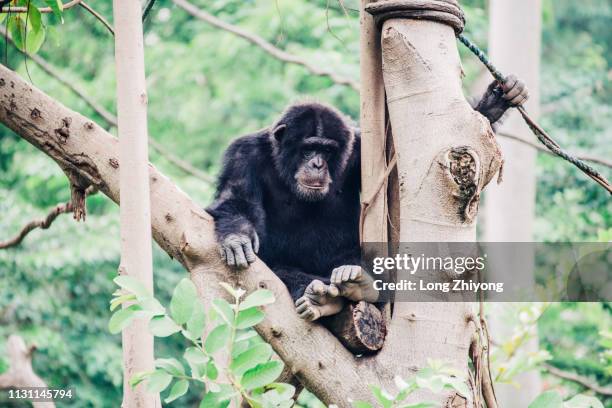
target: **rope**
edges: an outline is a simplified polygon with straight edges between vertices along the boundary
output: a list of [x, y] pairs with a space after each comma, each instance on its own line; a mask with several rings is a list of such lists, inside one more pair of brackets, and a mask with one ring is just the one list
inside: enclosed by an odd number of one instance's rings
[[[605, 177], [595, 169], [576, 157], [564, 151], [557, 142], [552, 139], [528, 114], [523, 106], [516, 106], [519, 112], [526, 123], [542, 144], [557, 156], [562, 158], [575, 166], [608, 191], [612, 195], [612, 187]], [[462, 43], [472, 52], [476, 55], [498, 82], [504, 83], [505, 77], [490, 61], [485, 53], [477, 46], [462, 34], [458, 34], [458, 40]]]

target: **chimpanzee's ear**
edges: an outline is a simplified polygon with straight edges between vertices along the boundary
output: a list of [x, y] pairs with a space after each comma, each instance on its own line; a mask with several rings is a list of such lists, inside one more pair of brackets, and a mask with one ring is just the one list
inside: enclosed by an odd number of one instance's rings
[[284, 136], [286, 132], [285, 132], [287, 127], [286, 124], [279, 124], [273, 129], [272, 133], [275, 139], [280, 142]]

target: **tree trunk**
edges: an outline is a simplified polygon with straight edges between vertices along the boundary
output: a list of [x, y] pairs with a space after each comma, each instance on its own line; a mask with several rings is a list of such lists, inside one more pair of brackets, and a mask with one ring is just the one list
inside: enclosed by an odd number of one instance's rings
[[[536, 119], [539, 112], [540, 97], [539, 84], [541, 29], [541, 0], [517, 0], [510, 2], [502, 0], [491, 0], [490, 5], [490, 23], [489, 46], [491, 60], [504, 72], [513, 73], [526, 83], [530, 91], [530, 99], [526, 106], [532, 117]], [[500, 143], [504, 152], [504, 183], [487, 190], [485, 195], [483, 240], [489, 242], [533, 242], [533, 234], [535, 195], [535, 169], [536, 151], [530, 147], [516, 141], [504, 139]], [[515, 380], [520, 384], [520, 392], [516, 393], [516, 386], [509, 384], [498, 384], [496, 388], [498, 400], [501, 407], [510, 406], [527, 406], [541, 391], [541, 378], [538, 370], [520, 374]], [[533, 253], [529, 256], [516, 257], [511, 251], [506, 251], [508, 256], [496, 259], [505, 265], [501, 270], [511, 270], [515, 271], [517, 281], [526, 282], [533, 281], [534, 263]], [[512, 110], [498, 131], [527, 139], [534, 139], [517, 110]], [[493, 338], [501, 341], [513, 335], [514, 328], [505, 321], [500, 321], [493, 313], [490, 320]], [[539, 350], [537, 332], [522, 348], [526, 352], [534, 352]], [[498, 269], [493, 266], [492, 274]]]
[[[6, 389], [15, 388], [20, 389], [32, 387], [40, 388], [40, 391], [48, 388], [46, 383], [34, 372], [32, 365], [32, 355], [34, 347], [27, 347], [22, 337], [18, 335], [10, 335], [6, 343], [6, 352], [9, 363], [9, 368], [7, 372], [0, 374], [0, 389]], [[31, 403], [34, 408], [55, 408], [54, 401], [49, 401], [35, 401]]]
[[[501, 155], [488, 121], [469, 106], [461, 90], [461, 67], [453, 28], [436, 22], [419, 20], [391, 19], [385, 22], [382, 29], [383, 72], [395, 149], [398, 156], [400, 231], [400, 242], [473, 242], [476, 238], [476, 217], [480, 192], [498, 170], [501, 163]], [[409, 377], [417, 370], [426, 366], [429, 359], [441, 360], [468, 376], [468, 354], [474, 327], [470, 322], [473, 317], [472, 305], [468, 303], [454, 303], [396, 302], [386, 344], [378, 358], [381, 365], [402, 376]], [[453, 407], [473, 406], [473, 396], [462, 397], [451, 392], [438, 397], [417, 391], [414, 400], [419, 401], [432, 399]], [[453, 171], [465, 165], [472, 170], [470, 180], [459, 180]], [[475, 186], [474, 194], [468, 195], [462, 193], [465, 183]]]
[[387, 210], [386, 181], [380, 177], [384, 174], [387, 165], [386, 156], [385, 109], [385, 94], [382, 73], [380, 30], [376, 27], [373, 17], [363, 9], [372, 0], [361, 0], [360, 17], [360, 51], [361, 83], [360, 100], [361, 104], [360, 117], [361, 141], [362, 202], [363, 215], [360, 228], [361, 240], [367, 242], [387, 242]]
[[[115, 28], [115, 45], [119, 147], [120, 152], [118, 165], [120, 174], [121, 205], [120, 210], [121, 236], [121, 257], [120, 274], [126, 274], [139, 280], [152, 292], [153, 286], [150, 194], [148, 160], [147, 101], [144, 65], [144, 53], [141, 17], [141, 3], [137, 0], [114, 0], [113, 4]], [[145, 319], [135, 319], [122, 333], [124, 369], [123, 406], [127, 408], [161, 406], [159, 395], [148, 393], [142, 384], [133, 389], [129, 386], [129, 380], [135, 373], [154, 369], [153, 336], [149, 333]]]

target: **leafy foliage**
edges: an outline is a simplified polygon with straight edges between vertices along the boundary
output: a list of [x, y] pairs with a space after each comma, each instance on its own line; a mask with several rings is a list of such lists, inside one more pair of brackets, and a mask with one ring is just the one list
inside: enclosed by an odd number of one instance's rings
[[[175, 288], [170, 303], [170, 313], [137, 281], [122, 276], [114, 280], [121, 288], [111, 301], [111, 306], [119, 304], [132, 303], [112, 314], [108, 329], [116, 332], [119, 327], [135, 318], [149, 319], [149, 329], [156, 337], [165, 337], [180, 332], [190, 345], [184, 352], [183, 360], [190, 370], [188, 374], [182, 362], [174, 358], [155, 359], [156, 371], [139, 373], [129, 380], [132, 387], [144, 382], [149, 392], [163, 392], [174, 382], [164, 402], [171, 402], [186, 394], [192, 382], [206, 384], [200, 407], [204, 408], [225, 407], [240, 396], [253, 408], [266, 407], [292, 407], [295, 388], [289, 384], [275, 382], [285, 366], [279, 359], [272, 359], [272, 347], [255, 339], [253, 328], [262, 319], [244, 318], [240, 316], [264, 315], [256, 308], [273, 302], [274, 298], [270, 290], [260, 289], [250, 294], [242, 301], [245, 291], [223, 285], [234, 299], [232, 305], [222, 298], [214, 301], [215, 308], [208, 313], [209, 331], [204, 340], [200, 339], [206, 328], [206, 314], [192, 282], [188, 279], [182, 279]], [[230, 357], [227, 364], [218, 364], [223, 355], [218, 353], [222, 350]], [[217, 381], [221, 369], [227, 382]]]
[[[398, 376], [395, 379], [395, 385], [398, 391], [395, 395], [380, 387], [373, 385], [370, 386], [372, 393], [379, 405], [383, 408], [432, 408], [441, 407], [438, 403], [425, 401], [411, 402], [406, 401], [414, 391], [421, 389], [426, 389], [431, 391], [435, 394], [439, 394], [445, 390], [453, 390], [461, 395], [466, 396], [471, 395], [464, 378], [457, 371], [447, 367], [441, 362], [431, 360], [428, 367], [422, 369], [413, 377], [407, 381]], [[373, 408], [372, 404], [361, 401], [357, 401], [353, 403], [354, 408]]]

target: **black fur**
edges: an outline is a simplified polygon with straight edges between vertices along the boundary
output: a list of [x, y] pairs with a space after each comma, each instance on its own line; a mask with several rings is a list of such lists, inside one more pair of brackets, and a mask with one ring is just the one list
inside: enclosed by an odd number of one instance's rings
[[[344, 118], [332, 108], [315, 103], [290, 106], [279, 122], [270, 128], [240, 138], [233, 142], [226, 152], [215, 201], [207, 210], [215, 219], [217, 238], [221, 243], [227, 235], [240, 232], [251, 236], [256, 231], [260, 242], [259, 256], [285, 283], [294, 299], [301, 297], [305, 288], [313, 279], [329, 280], [332, 269], [342, 265], [359, 263], [360, 255], [358, 232], [360, 173], [360, 140]], [[329, 171], [332, 181], [329, 192], [320, 200], [308, 200], [298, 194], [294, 177], [302, 159], [301, 143], [307, 138], [318, 135], [338, 143], [337, 149], [328, 156]], [[274, 138], [273, 131], [285, 124], [280, 142]]]

